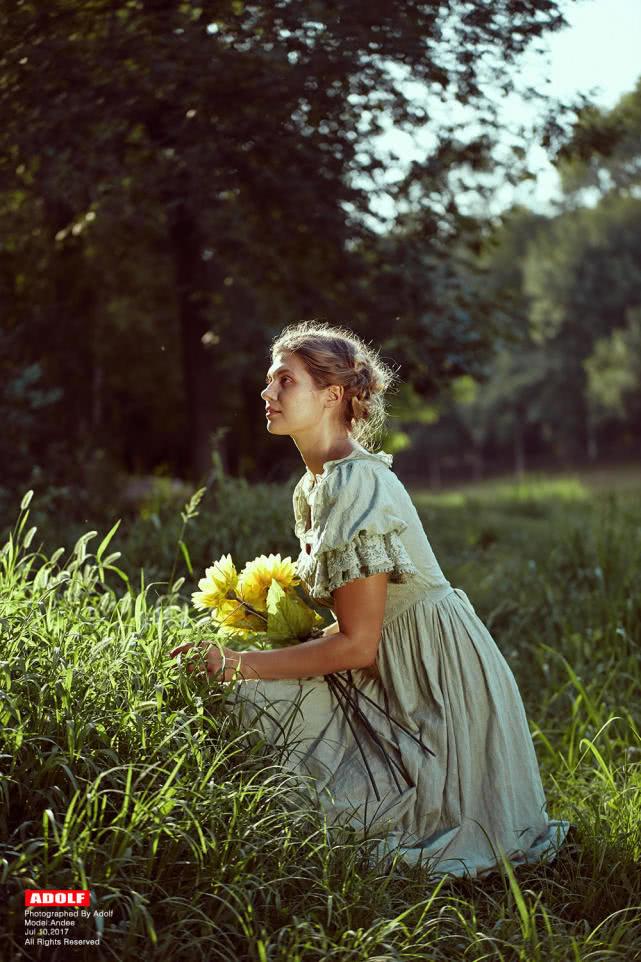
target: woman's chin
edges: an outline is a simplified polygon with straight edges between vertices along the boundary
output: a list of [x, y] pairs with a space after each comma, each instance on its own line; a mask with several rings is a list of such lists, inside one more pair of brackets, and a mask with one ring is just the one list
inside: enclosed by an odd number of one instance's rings
[[282, 428], [268, 419], [266, 427], [268, 432], [272, 434], [288, 434], [287, 430], [283, 427]]

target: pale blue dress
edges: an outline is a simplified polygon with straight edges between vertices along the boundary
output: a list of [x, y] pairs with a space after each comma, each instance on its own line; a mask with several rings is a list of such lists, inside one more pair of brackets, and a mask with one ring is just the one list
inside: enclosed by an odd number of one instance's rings
[[[295, 528], [301, 548], [296, 567], [308, 595], [321, 605], [333, 608], [332, 590], [347, 582], [381, 572], [389, 572], [386, 608], [375, 667], [350, 673], [362, 697], [358, 702], [380, 739], [378, 746], [357, 721], [350, 724], [323, 676], [294, 680], [243, 681], [233, 686], [244, 717], [272, 744], [284, 748], [283, 763], [321, 805], [330, 826], [337, 819], [354, 829], [358, 838], [379, 839], [372, 850], [377, 858], [397, 851], [409, 865], [420, 861], [431, 874], [479, 875], [495, 868], [504, 854], [514, 865], [554, 857], [567, 832], [568, 822], [549, 820], [535, 751], [517, 684], [507, 663], [463, 590], [451, 586], [440, 569], [408, 492], [391, 468], [393, 458], [384, 452], [372, 453], [359, 446], [345, 458], [326, 462], [320, 477], [306, 471], [293, 493]], [[378, 705], [407, 730], [390, 723]], [[427, 753], [414, 739], [419, 737], [434, 754]], [[379, 744], [397, 765], [387, 764]], [[356, 740], [366, 752], [369, 773]]]

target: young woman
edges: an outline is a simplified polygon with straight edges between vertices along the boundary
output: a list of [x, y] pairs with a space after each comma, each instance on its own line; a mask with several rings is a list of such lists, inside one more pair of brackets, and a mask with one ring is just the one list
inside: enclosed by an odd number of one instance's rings
[[[512, 672], [462, 589], [452, 587], [440, 569], [408, 493], [391, 468], [392, 456], [363, 446], [384, 422], [384, 395], [394, 375], [356, 335], [344, 329], [306, 321], [286, 328], [272, 346], [272, 361], [263, 393], [268, 432], [292, 437], [307, 468], [293, 494], [295, 529], [301, 548], [296, 570], [311, 600], [332, 610], [336, 621], [319, 636], [281, 650], [236, 652], [212, 646], [206, 654], [207, 673], [238, 680], [232, 696], [271, 743], [289, 749], [284, 765], [311, 782], [330, 823], [339, 817], [361, 834], [384, 833], [379, 852], [398, 851], [409, 865], [421, 860], [434, 874], [477, 875], [494, 868], [504, 855], [515, 864], [553, 857], [567, 832], [567, 822], [549, 822], [538, 766], [521, 698]], [[191, 646], [184, 644], [170, 653], [173, 657]]]

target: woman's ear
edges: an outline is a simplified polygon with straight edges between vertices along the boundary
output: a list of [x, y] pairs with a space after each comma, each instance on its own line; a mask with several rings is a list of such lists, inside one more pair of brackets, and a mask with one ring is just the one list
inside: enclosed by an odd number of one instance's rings
[[344, 387], [341, 385], [331, 385], [327, 387], [327, 400], [331, 406], [339, 406], [342, 401], [344, 393]]

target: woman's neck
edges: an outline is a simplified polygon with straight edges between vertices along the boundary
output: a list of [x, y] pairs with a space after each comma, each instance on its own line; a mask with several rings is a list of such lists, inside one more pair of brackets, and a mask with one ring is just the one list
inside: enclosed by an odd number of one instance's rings
[[337, 438], [328, 443], [303, 446], [294, 438], [296, 445], [307, 468], [316, 476], [322, 474], [325, 462], [342, 459], [350, 454], [360, 446], [349, 435]]

